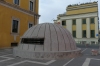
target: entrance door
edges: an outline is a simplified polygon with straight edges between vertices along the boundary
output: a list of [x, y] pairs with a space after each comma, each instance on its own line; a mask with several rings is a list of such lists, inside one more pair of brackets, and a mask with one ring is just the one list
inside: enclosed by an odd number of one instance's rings
[[17, 42], [15, 43], [11, 43], [11, 47], [15, 47], [19, 45], [18, 44]]

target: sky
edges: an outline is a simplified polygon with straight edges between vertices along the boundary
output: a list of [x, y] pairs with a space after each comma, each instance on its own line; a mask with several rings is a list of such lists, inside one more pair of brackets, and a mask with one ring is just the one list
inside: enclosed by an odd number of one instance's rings
[[[39, 13], [41, 16], [39, 20], [39, 23], [53, 23], [53, 20], [56, 19], [58, 14], [62, 14], [62, 13], [66, 12], [66, 7], [71, 4], [78, 4], [82, 3], [91, 2], [98, 1], [98, 6], [100, 6], [100, 4], [99, 0], [39, 0]], [[99, 7], [98, 8], [100, 11]], [[100, 15], [100, 14], [99, 13], [99, 15]]]

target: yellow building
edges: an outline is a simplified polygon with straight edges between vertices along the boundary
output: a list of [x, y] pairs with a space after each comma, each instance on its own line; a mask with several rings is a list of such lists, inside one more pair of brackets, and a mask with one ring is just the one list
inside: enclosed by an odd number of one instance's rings
[[99, 28], [99, 25], [98, 16], [99, 18], [98, 13], [98, 2], [91, 2], [87, 3], [79, 4], [70, 5], [67, 7], [66, 12], [67, 13], [61, 14], [58, 15], [58, 19], [53, 21], [55, 22], [53, 23], [58, 23], [59, 21], [59, 25], [60, 24], [66, 28], [68, 29], [75, 39], [76, 42], [82, 43], [86, 42], [91, 43], [98, 43], [98, 36], [97, 36]]
[[20, 39], [20, 38], [24, 33], [27, 29], [36, 24], [38, 24], [38, 22], [40, 15], [38, 13], [39, 0], [0, 0], [0, 48], [6, 48], [17, 45]]

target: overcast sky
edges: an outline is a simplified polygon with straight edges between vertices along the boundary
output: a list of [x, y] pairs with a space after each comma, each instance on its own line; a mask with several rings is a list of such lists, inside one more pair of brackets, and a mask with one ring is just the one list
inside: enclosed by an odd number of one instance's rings
[[50, 22], [48, 23], [53, 23], [53, 19], [57, 19], [56, 18], [58, 14], [62, 14], [62, 13], [66, 12], [66, 7], [71, 4], [77, 4], [82, 3], [91, 2], [98, 1], [99, 6], [100, 5], [99, 2], [100, 4], [99, 0], [39, 0], [39, 13], [41, 16], [39, 20], [39, 23], [45, 23]]

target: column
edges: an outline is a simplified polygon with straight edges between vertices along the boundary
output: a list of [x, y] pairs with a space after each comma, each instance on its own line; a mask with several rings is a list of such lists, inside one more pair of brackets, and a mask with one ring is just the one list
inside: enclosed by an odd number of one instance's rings
[[76, 37], [78, 38], [82, 38], [82, 20], [80, 19], [76, 19]]
[[66, 20], [67, 28], [72, 35], [72, 20]]
[[98, 27], [98, 17], [95, 17], [95, 34], [95, 38], [98, 38], [98, 36], [96, 36], [96, 33], [97, 35], [99, 30]]
[[86, 21], [87, 28], [86, 32], [87, 34], [87, 38], [90, 38], [90, 18], [87, 18]]

